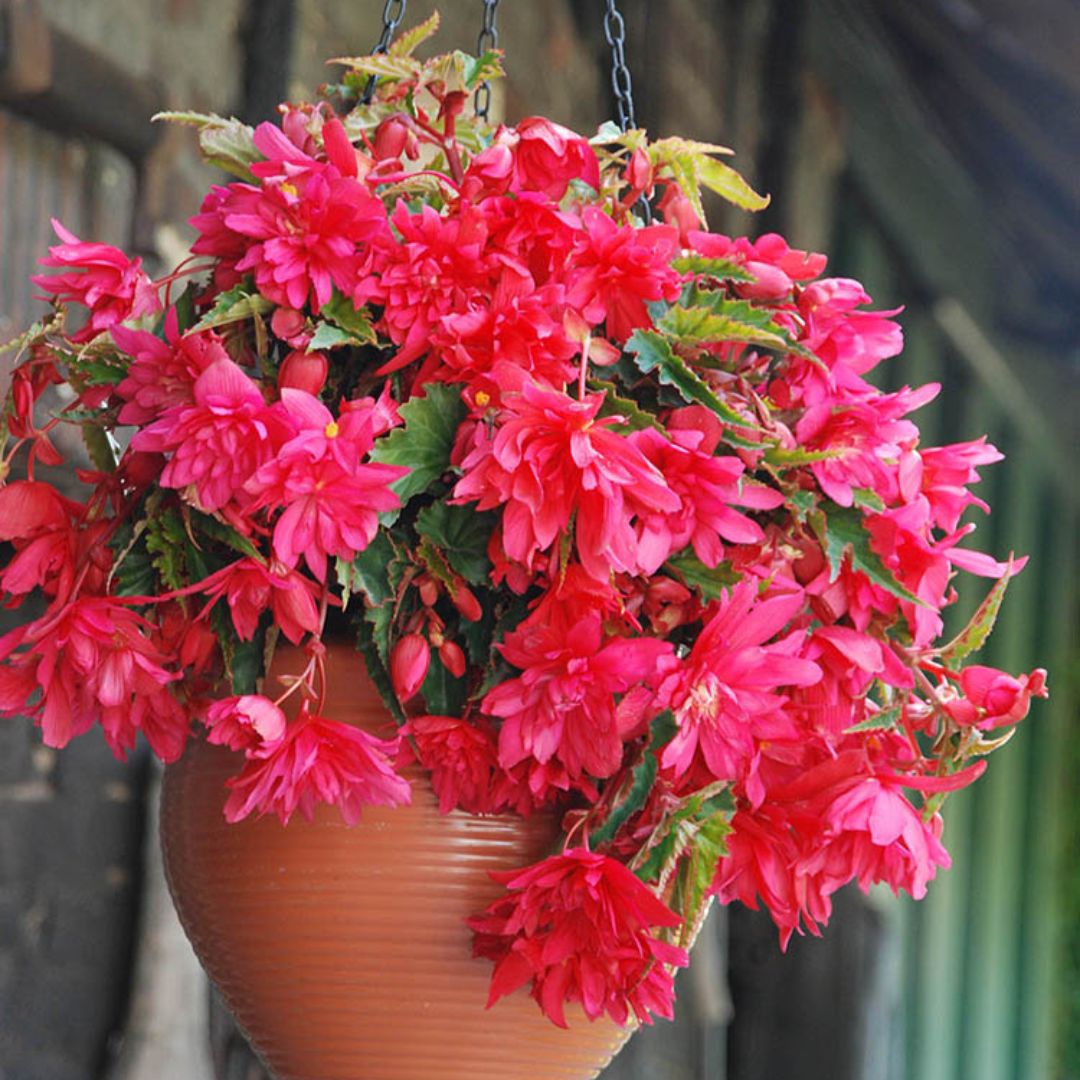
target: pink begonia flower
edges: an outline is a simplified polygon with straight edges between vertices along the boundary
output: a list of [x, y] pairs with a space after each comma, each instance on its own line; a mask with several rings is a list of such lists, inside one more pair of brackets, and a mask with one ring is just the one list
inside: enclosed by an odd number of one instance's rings
[[421, 766], [431, 771], [430, 779], [439, 802], [440, 813], [446, 814], [456, 809], [475, 814], [490, 814], [502, 809], [495, 800], [495, 779], [500, 771], [497, 759], [497, 736], [490, 724], [481, 716], [454, 717], [431, 715], [410, 717], [399, 733], [415, 743]]
[[[786, 241], [776, 233], [765, 234], [754, 240], [744, 237], [732, 238], [719, 234], [691, 230], [688, 236], [689, 246], [701, 254], [709, 257], [726, 258], [746, 266], [758, 279], [759, 285], [766, 283], [769, 287], [762, 298], [778, 298], [789, 293], [793, 282], [805, 283], [819, 276], [826, 267], [827, 259], [825, 255], [790, 248]], [[777, 271], [782, 277], [778, 277], [766, 271]], [[780, 287], [784, 280], [788, 283], [781, 292]], [[753, 289], [750, 295], [758, 295]]]
[[74, 581], [80, 537], [77, 527], [85, 514], [85, 507], [63, 497], [48, 483], [17, 479], [0, 487], [0, 542], [12, 543], [16, 552], [0, 573], [0, 593], [15, 597], [24, 597], [40, 586], [48, 596], [66, 596]]
[[938, 447], [920, 448], [918, 455], [921, 468], [919, 478], [920, 489], [930, 505], [932, 520], [939, 528], [950, 532], [956, 529], [961, 515], [968, 505], [975, 505], [988, 514], [989, 506], [966, 489], [968, 484], [977, 483], [981, 479], [976, 467], [1002, 460], [1004, 456], [984, 436], [980, 439]]
[[249, 514], [265, 508], [276, 517], [273, 530], [273, 553], [287, 567], [294, 567], [302, 557], [318, 580], [325, 580], [329, 555], [350, 560], [370, 543], [378, 527], [378, 513], [397, 508], [401, 503], [389, 486], [408, 471], [405, 467], [363, 462], [378, 436], [399, 420], [389, 398], [356, 400], [343, 403], [338, 419], [315, 397], [301, 390], [284, 388], [277, 409], [292, 424], [294, 433], [250, 479], [246, 492], [254, 498], [248, 510]]
[[204, 721], [208, 730], [207, 741], [212, 744], [225, 746], [235, 751], [242, 751], [254, 748], [263, 743], [275, 742], [281, 739], [286, 729], [286, 718], [279, 706], [261, 695], [240, 695], [217, 700], [208, 708]]
[[625, 342], [635, 329], [653, 325], [645, 303], [661, 299], [674, 300], [679, 296], [682, 277], [669, 263], [678, 249], [678, 232], [669, 226], [661, 225], [638, 228], [620, 226], [598, 207], [588, 206], [581, 212], [584, 229], [572, 254], [567, 277], [568, 288], [567, 301], [593, 325], [604, 322], [608, 338], [617, 343]]
[[269, 566], [251, 558], [245, 558], [221, 569], [199, 583], [199, 594], [208, 601], [203, 611], [207, 611], [220, 596], [225, 596], [238, 637], [245, 642], [253, 639], [262, 616], [268, 609], [272, 614], [275, 625], [294, 646], [308, 633], [315, 633], [319, 627], [318, 601], [321, 591], [317, 583], [297, 571], [272, 562]]
[[81, 241], [52, 218], [52, 225], [62, 243], [49, 248], [50, 255], [40, 261], [43, 266], [66, 271], [56, 275], [35, 275], [30, 280], [60, 301], [77, 303], [88, 308], [91, 314], [88, 324], [71, 338], [74, 342], [83, 343], [90, 341], [99, 333], [121, 322], [160, 311], [161, 304], [154, 284], [141, 267], [141, 258], [130, 259], [117, 248], [106, 244]]
[[375, 249], [372, 279], [365, 279], [363, 289], [373, 288], [376, 300], [384, 305], [382, 323], [392, 342], [401, 347], [393, 359], [378, 370], [381, 375], [400, 369], [427, 352], [432, 331], [442, 316], [490, 303], [493, 275], [510, 271], [505, 261], [496, 264], [486, 250], [488, 230], [484, 216], [470, 208], [459, 215], [443, 216], [428, 205], [413, 214], [404, 201], [399, 201], [390, 219], [401, 240], [386, 240]]
[[[509, 257], [516, 271], [524, 269], [538, 288], [549, 286], [565, 287], [567, 274], [573, 275], [569, 257], [584, 232], [578, 215], [562, 212], [539, 193], [521, 192], [517, 196], [487, 199], [478, 210], [483, 213], [489, 236], [487, 247], [503, 261]], [[523, 294], [530, 290], [520, 288], [520, 279], [513, 282]], [[500, 280], [500, 290], [505, 291], [506, 285]]]
[[706, 566], [715, 567], [724, 556], [723, 540], [733, 543], [755, 543], [765, 536], [758, 524], [731, 506], [738, 505], [756, 509], [773, 509], [783, 503], [783, 493], [756, 483], [743, 483], [744, 463], [735, 456], [715, 456], [703, 432], [692, 430], [669, 430], [667, 437], [652, 427], [630, 434], [628, 440], [663, 474], [666, 485], [680, 498], [679, 510], [666, 513], [642, 513], [638, 520], [639, 565], [644, 573], [653, 575], [671, 554], [691, 545], [696, 555]]
[[484, 712], [504, 719], [499, 735], [499, 762], [508, 769], [530, 756], [542, 764], [556, 757], [565, 766], [572, 780], [586, 774], [599, 778], [611, 776], [622, 761], [623, 743], [616, 712], [615, 697], [653, 676], [660, 658], [672, 654], [671, 644], [650, 638], [611, 638], [605, 641], [599, 614], [595, 613], [568, 630], [541, 624], [524, 625], [508, 635], [498, 647], [505, 659], [522, 671], [521, 675], [498, 684], [485, 696], [481, 707]]
[[571, 360], [579, 348], [567, 335], [562, 324], [547, 313], [552, 303], [539, 292], [528, 295], [494, 299], [489, 303], [441, 317], [432, 332], [430, 345], [436, 360], [430, 375], [435, 381], [465, 383], [474, 400], [477, 393], [487, 394], [487, 402], [497, 408], [501, 401], [501, 387], [494, 373], [498, 364], [510, 362], [538, 383], [561, 391], [576, 374]]
[[186, 489], [186, 496], [203, 513], [219, 510], [243, 495], [244, 486], [273, 451], [275, 443], [287, 430], [265, 403], [259, 386], [229, 359], [217, 360], [199, 376], [193, 387], [193, 405], [172, 407], [157, 421], [136, 434], [131, 443], [133, 450], [172, 453], [160, 479], [163, 487]]
[[941, 825], [939, 817], [927, 823], [900, 790], [875, 778], [867, 778], [839, 794], [829, 805], [823, 816], [824, 831], [794, 867], [798, 888], [807, 898], [804, 902], [816, 923], [825, 923], [830, 913], [827, 898], [853, 878], [865, 892], [873, 883], [884, 882], [897, 894], [902, 888], [917, 900], [925, 896], [928, 882], [935, 876], [937, 867], [948, 868], [951, 861], [939, 838]]
[[1003, 671], [982, 665], [969, 665], [960, 672], [959, 682], [963, 697], [946, 700], [945, 708], [957, 723], [988, 729], [1017, 723], [1027, 715], [1032, 697], [1048, 697], [1046, 669], [1038, 668], [1027, 674], [1013, 676]]
[[240, 773], [226, 782], [231, 791], [225, 805], [225, 819], [232, 824], [255, 812], [260, 816], [273, 811], [285, 825], [297, 810], [310, 821], [319, 802], [336, 805], [347, 825], [358, 822], [364, 805], [403, 805], [411, 802], [411, 786], [394, 769], [392, 761], [399, 749], [400, 737], [384, 741], [356, 727], [309, 712], [305, 707], [277, 741], [260, 743], [247, 751], [247, 762]]
[[593, 1021], [606, 1013], [618, 1024], [626, 1024], [632, 1011], [639, 1023], [652, 1023], [651, 1014], [672, 1018], [675, 987], [669, 966], [687, 966], [687, 952], [655, 937], [652, 927], [678, 927], [682, 920], [621, 862], [577, 847], [517, 871], [491, 874], [507, 888], [508, 894], [468, 921], [474, 932], [474, 954], [494, 961], [488, 1006], [527, 983], [544, 1014], [560, 1027], [567, 1027], [563, 1006], [568, 1001], [579, 1001], [587, 1016]]
[[631, 517], [637, 511], [677, 512], [680, 499], [666, 485], [661, 474], [629, 440], [609, 430], [618, 418], [596, 419], [605, 396], [593, 393], [581, 401], [526, 381], [519, 393], [504, 395], [503, 412], [493, 438], [477, 427], [475, 443], [460, 463], [464, 474], [454, 489], [454, 502], [477, 502], [481, 511], [505, 505], [502, 525], [504, 547], [510, 558], [530, 568], [537, 553], [548, 550], [568, 529], [574, 518], [577, 555], [586, 571], [599, 580], [606, 580], [612, 571], [639, 572], [639, 553]]
[[564, 127], [543, 117], [529, 117], [520, 121], [511, 133], [518, 137], [513, 150], [517, 186], [522, 189], [541, 193], [557, 203], [565, 193], [572, 179], [582, 181], [595, 191], [599, 190], [599, 163], [595, 152], [585, 139]]
[[718, 604], [716, 613], [707, 621], [687, 657], [659, 684], [656, 705], [673, 710], [679, 730], [662, 752], [661, 765], [679, 777], [691, 770], [699, 753], [711, 776], [721, 780], [744, 780], [755, 755], [755, 733], [764, 734], [761, 725], [776, 721], [787, 698], [777, 693], [778, 688], [813, 685], [822, 677], [818, 664], [790, 654], [790, 642], [767, 646], [804, 607], [802, 590], [778, 594], [758, 602], [756, 585], [748, 580], [734, 587]]
[[211, 331], [181, 335], [178, 330], [177, 313], [175, 307], [168, 309], [165, 322], [166, 341], [151, 333], [118, 326], [112, 328], [111, 335], [119, 348], [132, 359], [125, 377], [116, 387], [116, 395], [125, 401], [118, 417], [118, 422], [142, 427], [157, 419], [170, 407], [194, 404], [194, 385], [201, 374], [217, 361], [230, 359], [221, 338]]
[[[134, 745], [137, 731], [142, 731], [156, 754], [166, 763], [178, 759], [189, 734], [189, 721], [183, 708], [167, 689], [181, 674], [164, 666], [170, 662], [149, 639], [150, 624], [128, 606], [108, 597], [83, 597], [0, 638], [0, 661], [8, 661], [0, 682], [0, 715], [31, 714], [41, 728], [45, 745], [60, 748], [98, 722], [114, 755], [122, 760]], [[32, 706], [26, 703], [35, 688], [41, 691], [40, 699]]]

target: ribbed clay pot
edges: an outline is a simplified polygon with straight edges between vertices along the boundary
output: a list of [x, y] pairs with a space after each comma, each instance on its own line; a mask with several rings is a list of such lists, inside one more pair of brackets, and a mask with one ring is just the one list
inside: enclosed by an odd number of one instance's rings
[[[412, 806], [393, 809], [368, 807], [358, 825], [347, 828], [334, 808], [321, 807], [310, 824], [298, 815], [284, 828], [274, 816], [228, 825], [223, 818], [224, 782], [240, 765], [234, 754], [199, 741], [166, 770], [162, 796], [161, 837], [167, 878], [180, 919], [203, 965], [259, 1054], [280, 1080], [581, 1080], [598, 1075], [630, 1035], [606, 1019], [591, 1024], [576, 1006], [567, 1010], [570, 1030], [555, 1028], [523, 990], [485, 1009], [491, 964], [471, 957], [471, 935], [463, 921], [501, 893], [487, 872], [521, 867], [549, 853], [558, 825], [551, 817], [441, 815], [425, 772], [414, 768]], [[344, 645], [329, 654], [326, 715], [386, 736], [393, 725], [356, 651]], [[274, 668], [283, 671], [303, 667], [295, 654], [280, 649]]]

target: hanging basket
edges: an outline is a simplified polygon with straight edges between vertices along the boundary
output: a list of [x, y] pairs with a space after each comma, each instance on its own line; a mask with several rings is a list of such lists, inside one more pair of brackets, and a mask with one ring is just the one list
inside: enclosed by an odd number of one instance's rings
[[[443, 816], [420, 768], [403, 770], [413, 784], [412, 805], [392, 809], [371, 806], [356, 826], [347, 827], [335, 810], [322, 806], [311, 821], [296, 820], [284, 827], [273, 817], [227, 825], [222, 812], [226, 780], [238, 768], [234, 753], [199, 741], [165, 772], [161, 811], [162, 848], [169, 885], [183, 925], [202, 963], [259, 1054], [280, 1080], [580, 1080], [597, 1075], [632, 1033], [608, 1020], [591, 1023], [579, 1009], [568, 1008], [568, 1030], [551, 1025], [524, 991], [511, 995], [485, 1011], [491, 965], [472, 957], [467, 918], [498, 897], [500, 889], [488, 872], [512, 870], [544, 857], [558, 840], [558, 820], [550, 813], [480, 817], [456, 811]], [[343, 720], [381, 736], [393, 722], [351, 645], [338, 645], [329, 652], [330, 693], [326, 707]], [[290, 648], [276, 662], [276, 671], [288, 671], [300, 657]]]

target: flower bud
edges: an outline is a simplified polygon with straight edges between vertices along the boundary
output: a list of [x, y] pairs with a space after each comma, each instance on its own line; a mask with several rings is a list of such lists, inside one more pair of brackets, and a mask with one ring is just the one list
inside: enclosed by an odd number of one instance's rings
[[479, 621], [482, 616], [482, 609], [476, 597], [466, 585], [462, 584], [452, 592], [451, 599], [455, 607], [466, 620], [474, 622]]
[[298, 349], [289, 353], [282, 362], [278, 374], [278, 389], [289, 388], [306, 391], [314, 396], [318, 395], [324, 387], [328, 372], [328, 360], [322, 352], [308, 352]]
[[408, 143], [410, 133], [404, 122], [397, 117], [391, 117], [380, 124], [376, 130], [373, 149], [376, 160], [381, 160], [400, 158]]
[[440, 660], [446, 669], [456, 678], [461, 678], [465, 672], [466, 664], [465, 656], [461, 648], [454, 641], [445, 640], [438, 650]]
[[402, 703], [406, 702], [416, 694], [426, 677], [430, 661], [430, 648], [427, 640], [420, 633], [410, 633], [402, 637], [393, 648], [390, 660], [390, 673], [395, 692]]

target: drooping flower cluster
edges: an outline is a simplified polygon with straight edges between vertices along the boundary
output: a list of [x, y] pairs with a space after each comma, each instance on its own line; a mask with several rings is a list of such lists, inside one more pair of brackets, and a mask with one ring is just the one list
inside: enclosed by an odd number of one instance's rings
[[[572, 1000], [591, 1018], [671, 1015], [672, 971], [709, 898], [767, 906], [783, 937], [822, 928], [841, 885], [883, 883], [918, 897], [947, 860], [940, 811], [946, 794], [968, 784], [1046, 686], [1045, 671], [1014, 675], [966, 661], [986, 636], [1021, 558], [996, 559], [965, 546], [978, 468], [1001, 458], [985, 440], [927, 448], [911, 415], [938, 387], [878, 391], [867, 376], [903, 348], [896, 312], [875, 312], [858, 282], [826, 275], [825, 257], [791, 249], [779, 235], [730, 239], [704, 229], [699, 182], [754, 210], [764, 202], [704, 144], [603, 130], [591, 142], [539, 116], [493, 129], [464, 112], [469, 92], [497, 66], [452, 55], [425, 64], [400, 54], [401, 78], [381, 75], [373, 106], [358, 103], [371, 64], [357, 59], [330, 103], [282, 107], [280, 122], [254, 129], [208, 115], [200, 123], [209, 154], [237, 177], [211, 190], [195, 218], [194, 259], [157, 283], [117, 249], [60, 234], [36, 283], [56, 300], [57, 316], [23, 338], [0, 428], [0, 591], [9, 608], [34, 598], [39, 615], [0, 638], [0, 715], [30, 714], [54, 747], [98, 725], [120, 756], [143, 734], [162, 760], [176, 760], [194, 730], [237, 755], [225, 814], [309, 815], [328, 802], [354, 823], [365, 805], [407, 803], [411, 787], [395, 769], [409, 754], [428, 772], [442, 812], [562, 814], [565, 851], [502, 877], [507, 893], [473, 921], [477, 953], [495, 962], [492, 1001], [524, 984], [556, 1024]], [[388, 740], [324, 715], [327, 639], [352, 619], [368, 669], [402, 728]], [[60, 495], [36, 470], [62, 462], [50, 435], [61, 424], [81, 425], [93, 463], [82, 502]], [[948, 643], [939, 639], [960, 570], [996, 581], [966, 629]], [[265, 679], [265, 654], [279, 636], [293, 645], [281, 680]], [[73, 394], [49, 419], [38, 403], [58, 382]], [[666, 220], [646, 226], [634, 216], [643, 194]]]

